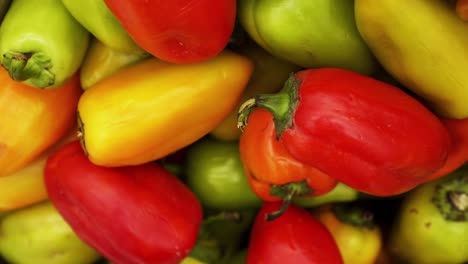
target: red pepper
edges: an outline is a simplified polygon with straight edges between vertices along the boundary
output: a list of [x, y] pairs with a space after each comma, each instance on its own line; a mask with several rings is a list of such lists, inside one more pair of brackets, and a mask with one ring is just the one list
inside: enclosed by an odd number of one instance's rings
[[441, 120], [449, 132], [452, 143], [450, 146], [446, 162], [445, 162], [444, 166], [431, 175], [426, 181], [431, 181], [436, 179], [447, 175], [459, 168], [466, 162], [468, 161], [468, 118], [464, 119], [459, 119], [441, 118]]
[[319, 264], [342, 264], [343, 260], [337, 245], [327, 228], [304, 209], [292, 204], [284, 213], [281, 217], [273, 221], [266, 221], [265, 216], [276, 210], [280, 207], [280, 203], [271, 202], [273, 203], [265, 203], [257, 215], [250, 236], [249, 244], [246, 264], [255, 264], [266, 263], [271, 264], [296, 263]]
[[45, 181], [48, 194], [52, 202], [63, 217], [82, 240], [95, 248], [107, 258], [116, 264], [131, 264], [152, 263], [171, 264], [179, 263], [191, 250], [195, 244], [202, 221], [202, 210], [200, 204], [192, 192], [176, 177], [155, 163], [149, 163], [137, 166], [121, 167], [103, 167], [92, 164], [85, 155], [78, 141], [73, 141], [62, 148], [48, 159], [45, 170]]
[[277, 137], [291, 155], [299, 161], [314, 167], [355, 189], [376, 196], [387, 196], [400, 194], [411, 189], [425, 181], [430, 175], [443, 166], [450, 146], [450, 138], [447, 130], [439, 119], [417, 100], [398, 88], [391, 85], [348, 70], [332, 68], [302, 70], [291, 76], [280, 93], [267, 95], [259, 95], [245, 103], [239, 117], [239, 128], [246, 127], [246, 117], [257, 107], [265, 108], [273, 113]]
[[159, 0], [104, 0], [107, 6], [120, 22], [124, 28], [139, 46], [159, 59], [176, 63], [191, 63], [206, 60], [215, 56], [225, 48], [234, 29], [236, 13], [236, 0], [179, 0], [175, 1]]
[[331, 177], [311, 166], [306, 165], [298, 161], [291, 156], [280, 142], [276, 141], [275, 126], [272, 115], [267, 111], [263, 109], [259, 109], [249, 116], [249, 124], [241, 135], [239, 146], [242, 161], [247, 178], [252, 189], [259, 197], [265, 201], [279, 201], [283, 200], [283, 208], [275, 214], [269, 215], [268, 219], [272, 220], [283, 212], [290, 203], [293, 198], [301, 196], [314, 196], [321, 195], [330, 191], [337, 185], [337, 181]]

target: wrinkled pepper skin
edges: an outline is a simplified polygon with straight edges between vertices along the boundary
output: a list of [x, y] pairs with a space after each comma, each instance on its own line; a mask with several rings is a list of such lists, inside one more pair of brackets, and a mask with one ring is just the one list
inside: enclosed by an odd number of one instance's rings
[[332, 235], [337, 244], [345, 264], [375, 264], [377, 258], [381, 250], [383, 237], [380, 227], [374, 223], [372, 212], [360, 206], [347, 203], [337, 204], [335, 203], [315, 208], [312, 212], [316, 219], [326, 226]]
[[254, 192], [265, 201], [278, 201], [289, 198], [285, 197], [272, 195], [272, 189], [276, 186], [282, 186], [287, 188], [288, 184], [301, 182], [305, 181], [308, 189], [305, 193], [294, 193], [294, 196], [304, 196], [302, 195], [316, 196], [321, 195], [330, 191], [336, 186], [337, 181], [313, 167], [304, 164], [293, 158], [276, 138], [275, 127], [272, 115], [267, 111], [263, 109], [258, 109], [249, 116], [249, 124], [245, 129], [240, 139], [239, 146], [241, 157], [244, 167], [245, 173]]
[[400, 194], [413, 188], [425, 181], [429, 176], [444, 165], [451, 142], [448, 131], [439, 119], [421, 103], [398, 88], [358, 73], [336, 68], [324, 68], [299, 71], [288, 79], [282, 92], [272, 95], [259, 95], [247, 103], [241, 115], [239, 126], [245, 128], [244, 116], [257, 107], [269, 109], [275, 117], [276, 135], [289, 154], [299, 161], [314, 167], [343, 183], [359, 191], [378, 196], [387, 196]]
[[159, 263], [164, 264], [176, 264], [188, 255], [195, 243], [202, 220], [202, 208], [194, 194], [175, 176], [153, 162], [137, 166], [113, 168], [103, 167], [92, 164], [85, 155], [78, 140], [66, 145], [48, 159], [45, 170], [45, 180], [47, 191], [52, 202], [63, 217], [70, 225], [79, 237], [96, 249], [115, 264]]
[[101, 256], [96, 250], [85, 243], [80, 239], [65, 221], [50, 201], [47, 201], [14, 211], [9, 213], [0, 220], [0, 227], [2, 231], [0, 238], [0, 253], [4, 259], [11, 263], [34, 264], [46, 263], [51, 264], [91, 264], [98, 260]]
[[101, 42], [115, 50], [125, 53], [140, 55], [146, 53], [143, 49], [139, 47], [122, 26], [118, 20], [109, 9], [103, 0], [82, 0], [78, 1], [74, 0], [61, 0], [64, 5], [69, 12], [82, 26]]
[[9, 76], [5, 69], [0, 68], [0, 144], [1, 148], [0, 155], [0, 177], [9, 175], [24, 167], [38, 157], [41, 153], [54, 144], [72, 128], [76, 122], [76, 109], [78, 101], [82, 91], [80, 87], [78, 75], [74, 75], [69, 81], [59, 88], [51, 90], [41, 90], [13, 80]]
[[468, 161], [468, 118], [464, 119], [457, 119], [441, 118], [441, 120], [449, 132], [452, 143], [450, 146], [446, 162], [445, 162], [444, 166], [431, 175], [427, 180], [427, 182], [434, 180], [447, 175], [459, 168]]
[[468, 234], [468, 164], [446, 176], [419, 186], [405, 195], [389, 234], [388, 249], [392, 256], [409, 264], [438, 264], [442, 263], [453, 264], [468, 263], [468, 246], [467, 242]]
[[82, 88], [85, 90], [92, 86], [97, 82], [109, 76], [122, 68], [139, 62], [148, 57], [147, 55], [139, 55], [130, 53], [122, 52], [108, 46], [102, 42], [95, 38], [93, 38], [90, 43], [86, 56], [80, 68], [80, 80]]
[[262, 201], [251, 189], [243, 168], [243, 166], [239, 151], [239, 145], [238, 141], [225, 141], [209, 138], [205, 138], [190, 145], [187, 150], [186, 155], [185, 173], [187, 185], [196, 195], [204, 206], [213, 209], [217, 209], [221, 210], [225, 209], [234, 210], [250, 208], [257, 208], [261, 206]]
[[44, 182], [44, 170], [47, 159], [50, 155], [67, 143], [78, 139], [76, 128], [72, 128], [70, 132], [32, 161], [24, 167], [9, 175], [0, 178], [0, 212], [7, 212], [34, 204], [46, 200], [48, 197]]
[[266, 202], [257, 215], [250, 236], [246, 264], [255, 264], [266, 263], [270, 264], [297, 263], [320, 264], [342, 264], [343, 262], [338, 247], [330, 233], [325, 226], [304, 209], [291, 205], [282, 216], [272, 221], [266, 221], [264, 216], [281, 207], [279, 203]]
[[0, 62], [13, 79], [38, 88], [56, 88], [61, 86], [77, 72], [85, 56], [89, 42], [90, 36], [89, 32], [80, 25], [70, 14], [59, 0], [43, 0], [39, 1], [21, 0], [14, 0], [11, 5], [0, 27]]
[[193, 63], [207, 60], [215, 56], [225, 48], [234, 29], [236, 13], [236, 0], [201, 0], [195, 1], [189, 0], [175, 1], [155, 0], [151, 1], [139, 0], [104, 0], [107, 6], [138, 45], [154, 56], [162, 60], [175, 63]]
[[80, 98], [78, 109], [81, 124], [82, 142], [91, 161], [97, 165], [114, 166], [137, 165], [161, 158], [196, 141], [206, 135], [224, 119], [234, 108], [246, 86], [253, 70], [253, 63], [245, 57], [226, 50], [214, 58], [201, 63], [187, 64], [173, 64], [152, 58], [127, 67], [95, 84], [92, 89], [87, 89]]
[[273, 55], [305, 68], [332, 67], [342, 68], [355, 71], [364, 74], [370, 74], [376, 70], [377, 64], [372, 54], [356, 28], [354, 17], [354, 1], [340, 0], [238, 0], [238, 19], [253, 40]]
[[294, 72], [300, 69], [300, 67], [284, 60], [278, 58], [272, 55], [259, 46], [254, 43], [248, 43], [235, 48], [234, 50], [250, 59], [254, 64], [254, 70], [246, 88], [236, 107], [234, 109], [215, 129], [210, 132], [210, 135], [217, 139], [229, 141], [230, 140], [237, 140], [240, 138], [241, 132], [237, 127], [237, 112], [242, 103], [253, 96], [260, 93], [271, 93], [279, 91], [291, 72]]

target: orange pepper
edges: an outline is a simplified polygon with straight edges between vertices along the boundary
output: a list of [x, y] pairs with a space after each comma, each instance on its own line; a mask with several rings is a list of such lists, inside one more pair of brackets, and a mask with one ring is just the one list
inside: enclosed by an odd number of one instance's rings
[[462, 20], [467, 21], [468, 21], [468, 0], [457, 0], [456, 5], [456, 12], [457, 14]]
[[196, 141], [210, 132], [233, 110], [241, 96], [253, 71], [253, 63], [244, 56], [226, 50], [213, 58], [203, 62], [188, 64], [175, 64], [152, 58], [128, 66], [95, 84], [84, 92], [79, 102], [78, 109], [82, 144], [89, 158], [94, 164], [111, 167], [140, 164], [161, 158]]
[[41, 90], [13, 80], [8, 74], [5, 69], [0, 68], [0, 170], [0, 176], [6, 176], [11, 174], [25, 166], [39, 156], [41, 153], [54, 144], [72, 128], [76, 121], [76, 109], [79, 98], [81, 94], [81, 89], [78, 75], [76, 74], [62, 86], [55, 89]]
[[44, 182], [44, 170], [47, 159], [52, 153], [67, 143], [77, 139], [77, 130], [75, 126], [69, 133], [62, 138], [55, 144], [42, 153], [41, 155], [21, 169], [7, 176], [0, 177], [0, 212], [5, 212], [25, 207], [46, 200], [48, 197]]

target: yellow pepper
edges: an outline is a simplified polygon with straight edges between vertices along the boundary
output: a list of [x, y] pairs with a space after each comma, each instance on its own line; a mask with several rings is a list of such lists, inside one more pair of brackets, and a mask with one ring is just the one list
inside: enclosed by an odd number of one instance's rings
[[80, 76], [81, 88], [86, 89], [93, 85], [100, 80], [105, 78], [122, 68], [138, 62], [150, 56], [147, 54], [141, 54], [141, 55], [119, 51], [108, 46], [95, 38], [93, 38], [91, 42], [84, 60], [81, 66]]
[[380, 227], [374, 224], [371, 213], [360, 207], [350, 205], [342, 202], [342, 204], [332, 204], [326, 205], [316, 208], [313, 212], [316, 217], [321, 223], [325, 225], [332, 235], [336, 242], [343, 258], [344, 264], [375, 264], [382, 247], [382, 236]]
[[233, 111], [213, 130], [209, 133], [214, 137], [221, 140], [236, 140], [240, 138], [241, 132], [237, 127], [237, 112], [243, 102], [257, 94], [266, 93], [272, 93], [280, 90], [291, 72], [294, 72], [300, 69], [300, 67], [289, 62], [280, 59], [272, 55], [259, 46], [254, 43], [248, 43], [237, 48], [236, 51], [252, 60], [254, 64], [254, 71], [244, 92]]
[[71, 131], [50, 148], [43, 152], [40, 156], [23, 168], [7, 176], [0, 177], [0, 212], [7, 212], [12, 210], [22, 208], [46, 200], [48, 197], [44, 182], [44, 170], [47, 159], [51, 154], [65, 144], [77, 139], [77, 130], [75, 126]]
[[141, 164], [161, 158], [196, 141], [210, 132], [234, 109], [253, 71], [253, 64], [248, 58], [230, 51], [226, 50], [216, 56], [204, 62], [189, 64], [174, 64], [151, 58], [127, 67], [95, 84], [91, 89], [87, 89], [81, 97], [78, 105], [79, 127], [81, 134], [81, 142], [90, 160], [97, 165], [108, 166], [121, 166]]

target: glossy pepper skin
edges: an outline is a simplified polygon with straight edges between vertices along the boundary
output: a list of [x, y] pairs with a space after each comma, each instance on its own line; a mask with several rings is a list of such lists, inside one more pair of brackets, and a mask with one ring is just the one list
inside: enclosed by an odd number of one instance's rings
[[174, 63], [193, 63], [202, 61], [212, 58], [225, 48], [234, 29], [236, 10], [236, 0], [200, 0], [196, 1], [188, 0], [175, 1], [155, 0], [151, 1], [139, 0], [104, 0], [107, 6], [138, 45], [157, 58]]
[[468, 259], [468, 246], [467, 242], [468, 234], [468, 164], [467, 164], [446, 176], [424, 184], [406, 194], [389, 234], [388, 250], [393, 256], [410, 264], [466, 263]]
[[337, 184], [336, 180], [313, 167], [302, 163], [292, 157], [280, 142], [276, 140], [275, 126], [272, 115], [267, 111], [263, 109], [258, 109], [249, 116], [249, 124], [243, 132], [240, 139], [239, 146], [242, 162], [244, 166], [245, 173], [252, 189], [257, 195], [265, 201], [284, 201], [285, 207], [294, 197], [305, 196], [318, 196], [326, 193], [332, 190]]
[[73, 17], [96, 38], [101, 42], [115, 50], [125, 53], [128, 53], [136, 55], [141, 55], [147, 53], [138, 46], [118, 20], [109, 9], [103, 0], [83, 0], [79, 1], [71, 0], [60, 0]]
[[174, 264], [178, 263], [187, 256], [195, 243], [202, 220], [202, 211], [201, 206], [194, 194], [176, 177], [153, 162], [137, 166], [113, 168], [97, 166], [91, 163], [84, 153], [79, 142], [75, 141], [66, 145], [48, 159], [45, 170], [45, 180], [47, 191], [52, 202], [63, 217], [70, 225], [79, 237], [96, 249], [115, 264], [151, 263]]
[[16, 80], [38, 88], [56, 88], [61, 86], [77, 72], [85, 56], [88, 47], [90, 36], [89, 32], [76, 21], [65, 8], [60, 0], [43, 0], [39, 1], [21, 0], [14, 0], [11, 5], [0, 27], [0, 61], [2, 65], [9, 73], [12, 78]]
[[330, 233], [325, 226], [304, 209], [293, 205], [288, 208], [282, 216], [272, 221], [266, 221], [265, 216], [270, 213], [276, 210], [280, 207], [280, 203], [270, 202], [266, 202], [258, 213], [254, 222], [250, 236], [246, 264], [258, 264], [262, 263], [274, 264], [281, 263], [336, 264], [342, 264], [343, 261], [336, 243]]
[[54, 144], [62, 137], [73, 127], [76, 121], [76, 109], [78, 101], [82, 91], [80, 87], [78, 75], [74, 75], [69, 81], [59, 88], [51, 90], [41, 90], [13, 80], [12, 80], [4, 68], [0, 68], [0, 144], [1, 148], [0, 155], [0, 177], [10, 175], [24, 167], [38, 157], [41, 153]]
[[253, 63], [244, 56], [225, 50], [214, 58], [204, 62], [189, 64], [174, 64], [151, 58], [125, 68], [94, 85], [92, 89], [87, 89], [80, 98], [78, 107], [80, 126], [82, 133], [81, 140], [89, 158], [95, 164], [105, 166], [116, 166], [137, 165], [161, 158], [193, 143], [207, 134], [232, 111], [244, 90], [253, 70]]
[[335, 203], [322, 206], [317, 208], [312, 211], [313, 215], [323, 224], [327, 227], [337, 244], [345, 264], [374, 264], [381, 250], [383, 237], [380, 227], [374, 223], [372, 212], [361, 206], [348, 203]]
[[205, 138], [192, 144], [187, 148], [186, 157], [185, 173], [187, 185], [195, 194], [200, 200], [203, 205], [209, 208], [221, 210], [226, 209], [233, 210], [260, 207], [262, 201], [251, 189], [244, 171], [239, 151], [239, 141], [225, 141], [209, 138]]
[[265, 108], [272, 112], [275, 118], [275, 126], [277, 138], [291, 156], [303, 163], [314, 167], [343, 183], [362, 192], [378, 196], [386, 196], [399, 194], [409, 190], [422, 183], [433, 173], [444, 165], [451, 142], [448, 132], [439, 119], [417, 100], [396, 87], [357, 73], [337, 68], [321, 68], [300, 71], [290, 77], [281, 92], [273, 95], [258, 95], [245, 103], [240, 115], [240, 128], [245, 127], [246, 116], [258, 107]]
[[145, 55], [124, 52], [115, 49], [107, 45], [95, 38], [93, 38], [90, 43], [88, 50], [80, 69], [80, 81], [83, 89], [85, 90], [92, 86], [97, 82], [111, 75], [117, 71], [125, 67], [139, 62], [149, 57]]

